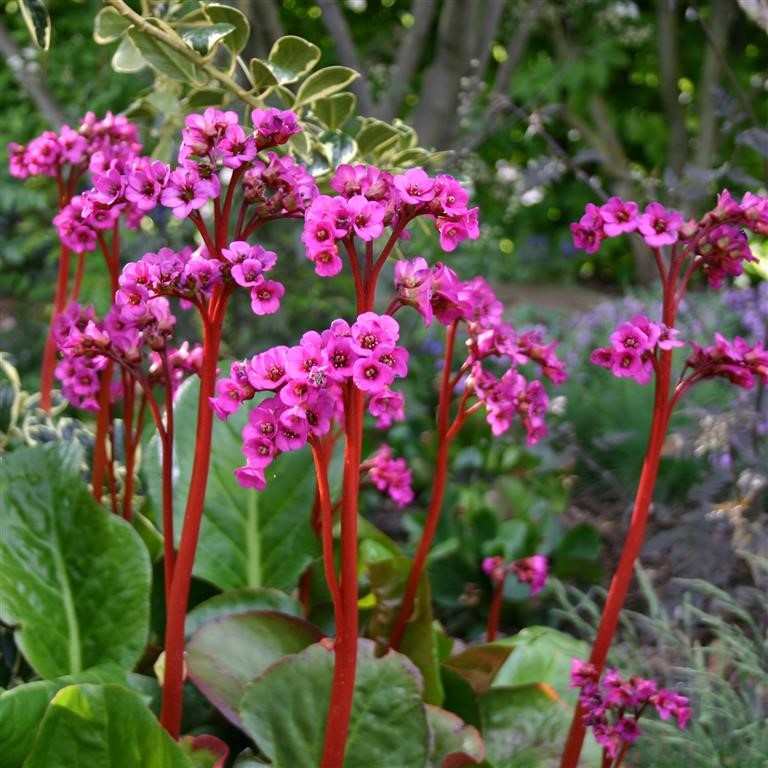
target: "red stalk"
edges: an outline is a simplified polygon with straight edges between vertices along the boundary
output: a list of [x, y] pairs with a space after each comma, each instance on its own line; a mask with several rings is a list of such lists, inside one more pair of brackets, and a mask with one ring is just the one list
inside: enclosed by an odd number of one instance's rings
[[448, 329], [439, 396], [437, 426], [438, 448], [432, 492], [424, 527], [411, 568], [401, 604], [394, 622], [389, 644], [392, 649], [398, 649], [404, 635], [407, 623], [411, 615], [419, 584], [437, 528], [446, 490], [450, 441], [448, 437], [451, 396], [454, 390], [451, 384], [451, 369], [458, 321], [454, 321]]
[[216, 310], [203, 319], [203, 358], [197, 419], [197, 428], [194, 457], [189, 490], [179, 548], [173, 572], [168, 600], [165, 645], [166, 662], [160, 721], [173, 738], [178, 739], [181, 725], [183, 686], [184, 627], [192, 572], [201, 523], [210, 462], [213, 415], [208, 399], [214, 395], [223, 320], [230, 288], [216, 287], [209, 305]]
[[124, 396], [123, 419], [124, 423], [125, 469], [126, 473], [123, 497], [123, 518], [130, 522], [132, 518], [132, 502], [134, 479], [135, 453], [139, 437], [133, 440], [133, 414], [135, 402], [135, 388], [129, 376], [122, 370], [122, 380]]
[[57, 284], [54, 302], [54, 307], [50, 319], [48, 333], [44, 349], [41, 375], [40, 398], [40, 406], [46, 413], [50, 413], [52, 402], [52, 393], [57, 350], [53, 335], [57, 318], [65, 306], [68, 289], [70, 265], [70, 251], [61, 243], [58, 270]]
[[107, 460], [107, 438], [111, 417], [110, 394], [113, 366], [111, 359], [101, 373], [101, 385], [94, 446], [92, 476], [92, 493], [94, 498], [98, 503], [102, 499]]
[[326, 581], [332, 598], [334, 613], [337, 622], [339, 626], [342, 613], [342, 602], [340, 589], [335, 568], [332, 525], [332, 507], [328, 477], [328, 461], [326, 453], [320, 439], [310, 438], [310, 444], [312, 449], [317, 483], [317, 494], [320, 522], [320, 531], [323, 555], [323, 564]]
[[[670, 390], [672, 355], [671, 350], [661, 350], [656, 372], [655, 393], [653, 415], [648, 447], [640, 478], [629, 528], [618, 566], [611, 583], [590, 657], [599, 677], [602, 672], [632, 577], [635, 563], [641, 550], [658, 473], [663, 445], [670, 417], [673, 403], [670, 399]], [[585, 734], [582, 706], [577, 704], [560, 764], [561, 768], [577, 768]], [[663, 321], [669, 327], [674, 327], [676, 302], [675, 289], [682, 261], [673, 253], [670, 269], [664, 287]]]
[[164, 573], [166, 596], [166, 603], [170, 601], [170, 592], [174, 570], [175, 556], [173, 500], [173, 452], [174, 430], [173, 397], [172, 375], [168, 361], [167, 350], [161, 352], [164, 375], [165, 395], [165, 419], [164, 430], [161, 434], [162, 448], [162, 510], [164, 545]]
[[491, 642], [495, 640], [498, 630], [503, 599], [504, 583], [504, 578], [495, 585], [487, 623], [486, 642]]
[[325, 768], [342, 768], [352, 707], [357, 656], [358, 614], [357, 553], [357, 525], [359, 486], [359, 469], [361, 461], [364, 395], [353, 383], [347, 390], [345, 417], [346, 444], [345, 450], [341, 516], [341, 609], [342, 615], [334, 649], [335, 657], [333, 681], [321, 765]]

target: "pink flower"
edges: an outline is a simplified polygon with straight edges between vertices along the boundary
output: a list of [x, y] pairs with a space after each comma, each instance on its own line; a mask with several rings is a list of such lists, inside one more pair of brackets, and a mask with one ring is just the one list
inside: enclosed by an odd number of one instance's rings
[[540, 555], [536, 555], [516, 561], [511, 564], [510, 569], [521, 583], [529, 584], [531, 589], [531, 595], [533, 596], [543, 589], [546, 583], [549, 568], [547, 558]]
[[255, 315], [264, 315], [276, 313], [280, 307], [280, 300], [285, 292], [284, 286], [280, 282], [269, 280], [264, 280], [251, 289], [251, 308]]
[[175, 217], [180, 218], [187, 218], [192, 211], [202, 208], [208, 201], [219, 195], [214, 183], [210, 180], [202, 179], [196, 169], [179, 168], [171, 173], [167, 185], [161, 194], [161, 204], [172, 209]]
[[407, 468], [405, 459], [393, 459], [391, 448], [386, 444], [382, 444], [377, 452], [362, 465], [361, 469], [368, 471], [368, 476], [379, 491], [386, 492], [398, 507], [402, 508], [413, 502], [414, 494], [411, 486], [412, 478], [411, 470]]
[[434, 180], [429, 177], [423, 169], [419, 168], [415, 168], [407, 171], [403, 174], [393, 176], [393, 182], [395, 187], [398, 191], [401, 199], [406, 203], [415, 205], [432, 200], [435, 195], [434, 188], [435, 184]]
[[606, 236], [611, 237], [636, 230], [638, 225], [638, 205], [634, 202], [625, 202], [617, 197], [611, 197], [608, 202], [601, 206], [599, 210], [603, 220], [603, 228]]
[[355, 233], [364, 241], [370, 241], [380, 236], [383, 230], [384, 208], [381, 204], [369, 201], [361, 195], [356, 195], [348, 200], [348, 208]]
[[574, 246], [589, 253], [596, 253], [605, 235], [603, 227], [603, 219], [600, 208], [590, 203], [585, 207], [585, 213], [581, 218], [578, 223], [572, 223], [570, 226], [573, 238]]
[[380, 429], [386, 429], [390, 427], [394, 421], [401, 421], [405, 419], [404, 406], [404, 397], [401, 393], [393, 391], [387, 388], [380, 391], [373, 395], [369, 402], [369, 412], [376, 420], [376, 427]]
[[667, 210], [661, 203], [653, 202], [647, 205], [644, 212], [638, 219], [638, 230], [650, 248], [657, 248], [675, 243], [678, 239], [678, 232], [683, 224], [683, 218], [679, 212], [672, 210]]

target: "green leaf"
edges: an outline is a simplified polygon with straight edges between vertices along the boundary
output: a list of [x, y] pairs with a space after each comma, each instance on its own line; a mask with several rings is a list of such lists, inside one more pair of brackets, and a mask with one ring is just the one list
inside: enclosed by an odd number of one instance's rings
[[[573, 657], [585, 658], [589, 651], [586, 643], [559, 631], [544, 626], [526, 628], [516, 635], [502, 640], [496, 644], [509, 647], [511, 653], [493, 679], [491, 688], [478, 697], [484, 735], [491, 760], [503, 765], [536, 766], [545, 764], [559, 755], [563, 745], [577, 697], [577, 690], [568, 689], [570, 665]], [[599, 764], [599, 751], [591, 736], [586, 743], [584, 752], [586, 765]], [[509, 737], [510, 728], [517, 734], [514, 743]]]
[[268, 57], [269, 64], [280, 84], [292, 83], [311, 71], [320, 59], [320, 48], [300, 37], [294, 36], [285, 36], [278, 39], [273, 45]]
[[112, 67], [116, 72], [123, 73], [132, 73], [140, 70], [147, 66], [147, 62], [129, 36], [125, 35], [122, 39], [112, 58], [111, 63]]
[[177, 32], [181, 33], [182, 39], [194, 50], [204, 56], [206, 56], [211, 53], [219, 42], [234, 32], [235, 28], [233, 24], [225, 23], [219, 23], [205, 26], [196, 26], [185, 29], [177, 29]]
[[427, 719], [431, 736], [430, 760], [429, 764], [430, 768], [449, 768], [481, 764], [485, 757], [486, 749], [480, 734], [475, 727], [464, 723], [461, 719], [454, 714], [438, 707], [427, 704], [426, 711]]
[[95, 41], [100, 44], [107, 44], [113, 42], [121, 37], [133, 25], [128, 21], [113, 8], [109, 7], [105, 7], [100, 10], [96, 16], [94, 23], [94, 29], [93, 36]]
[[80, 683], [125, 682], [125, 670], [114, 664], [108, 664], [90, 669], [73, 676], [69, 675], [51, 679], [26, 683], [4, 692], [0, 696], [0, 767], [5, 768], [20, 768], [33, 745], [39, 724], [51, 699], [61, 688]]
[[2, 508], [2, 536], [0, 540], [0, 595], [0, 620], [18, 627], [14, 639], [31, 665], [44, 678], [76, 673], [91, 666], [112, 661], [127, 669], [134, 665], [143, 652], [148, 632], [151, 569], [148, 554], [138, 535], [127, 522], [98, 506], [79, 476], [79, 451], [71, 444], [53, 443], [15, 451], [3, 458], [0, 480], [5, 492]]
[[308, 77], [302, 83], [297, 93], [295, 102], [296, 106], [327, 97], [340, 91], [358, 77], [359, 73], [347, 67], [341, 66], [331, 66], [319, 70]]
[[264, 90], [278, 84], [277, 78], [268, 65], [258, 58], [252, 58], [249, 64], [249, 68], [254, 89], [258, 91]]
[[400, 134], [394, 127], [382, 121], [373, 119], [368, 119], [356, 137], [357, 143], [361, 154], [366, 156], [371, 155], [377, 155], [398, 144], [400, 139]]
[[[206, 74], [183, 56], [149, 35], [135, 28], [128, 31], [128, 36], [146, 61], [155, 71], [176, 81], [187, 82], [197, 85], [204, 85], [208, 79]], [[152, 23], [152, 19], [148, 19], [148, 23]]]
[[[247, 409], [243, 408], [226, 422], [215, 419], [213, 431], [211, 463], [199, 544], [194, 570], [195, 575], [210, 582], [223, 590], [250, 587], [268, 586], [287, 591], [292, 589], [308, 564], [320, 556], [320, 544], [310, 522], [315, 484], [311, 453], [307, 450], [282, 454], [269, 468], [267, 488], [260, 492], [240, 487], [234, 475], [234, 469], [244, 463], [241, 432], [247, 420]], [[183, 384], [175, 402], [174, 531], [177, 544], [180, 536], [194, 452], [199, 381], [195, 379]], [[148, 447], [145, 468], [156, 517], [154, 523], [161, 525], [158, 515], [162, 494], [159, 439], [153, 438]]]
[[[536, 684], [512, 687], [494, 688], [480, 695], [479, 700], [482, 722], [482, 731], [490, 762], [494, 765], [506, 768], [535, 768], [555, 762], [561, 751], [567, 732], [572, 708], [561, 701], [554, 701], [547, 691]], [[594, 762], [585, 761], [585, 765], [594, 765]]]
[[[444, 694], [441, 681], [437, 643], [434, 633], [429, 583], [424, 573], [419, 584], [412, 618], [407, 624], [399, 650], [411, 659], [420, 670], [424, 683], [424, 699], [426, 703], [439, 705], [443, 702]], [[368, 570], [372, 591], [376, 597], [376, 604], [370, 625], [371, 638], [385, 645], [391, 633], [394, 618], [399, 608], [412, 562], [407, 558], [399, 557], [369, 563]]]
[[175, 741], [168, 735], [136, 693], [115, 684], [97, 685], [88, 684], [70, 686], [60, 690], [51, 703], [40, 726], [32, 751], [23, 768], [72, 768], [76, 766], [107, 766], [111, 768], [148, 768], [154, 766], [165, 768], [191, 768], [192, 764]]
[[443, 663], [443, 667], [455, 673], [465, 680], [477, 694], [489, 688], [499, 670], [505, 662], [511, 652], [510, 648], [498, 642], [494, 642], [470, 647], [466, 650], [449, 658]]
[[20, 8], [22, 16], [34, 43], [39, 48], [43, 50], [48, 50], [50, 43], [51, 25], [49, 15], [46, 7], [42, 0], [20, 0]]
[[202, 109], [210, 106], [221, 107], [225, 105], [227, 101], [227, 93], [221, 89], [215, 88], [204, 88], [206, 89], [197, 90], [189, 94], [183, 102], [188, 110]]
[[238, 706], [248, 683], [283, 656], [297, 653], [321, 638], [322, 634], [316, 627], [300, 619], [275, 612], [261, 611], [248, 612], [222, 616], [204, 624], [192, 636], [187, 646], [187, 664], [190, 677], [207, 698], [235, 725], [242, 727], [238, 714]]
[[352, 162], [358, 155], [358, 148], [355, 139], [339, 131], [323, 133], [319, 139], [321, 153], [327, 160], [331, 168], [335, 168], [339, 165]]
[[[298, 655], [281, 660], [268, 669], [247, 687], [241, 703], [240, 715], [245, 728], [265, 754], [280, 768], [315, 768], [320, 764], [333, 674], [334, 654], [321, 645], [313, 645]], [[418, 674], [405, 656], [392, 652], [376, 659], [374, 644], [364, 640], [359, 642], [353, 706], [344, 763], [345, 768], [425, 768], [428, 749], [428, 731], [424, 707], [421, 701]]]
[[205, 12], [212, 22], [231, 24], [234, 28], [232, 34], [226, 37], [225, 43], [235, 55], [239, 54], [245, 47], [250, 37], [251, 31], [250, 23], [244, 13], [236, 8], [216, 3], [209, 3], [204, 6]]
[[329, 130], [334, 131], [340, 128], [349, 117], [354, 113], [356, 105], [356, 98], [354, 94], [350, 93], [339, 93], [326, 98], [316, 100], [312, 102], [312, 109], [317, 117]]
[[245, 588], [224, 592], [209, 599], [198, 605], [187, 614], [185, 622], [185, 632], [188, 639], [205, 623], [225, 616], [258, 610], [276, 612], [299, 618], [303, 615], [302, 606], [296, 599], [285, 593], [274, 589], [256, 588]]

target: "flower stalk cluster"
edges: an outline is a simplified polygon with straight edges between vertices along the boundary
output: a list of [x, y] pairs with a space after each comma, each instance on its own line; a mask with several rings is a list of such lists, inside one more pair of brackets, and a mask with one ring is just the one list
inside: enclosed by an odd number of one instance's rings
[[687, 698], [673, 691], [658, 687], [654, 681], [635, 676], [625, 680], [616, 668], [607, 670], [601, 679], [594, 665], [578, 659], [572, 659], [570, 688], [579, 688], [579, 702], [582, 710], [584, 726], [592, 729], [596, 742], [603, 747], [603, 768], [619, 768], [629, 746], [635, 742], [641, 733], [638, 721], [649, 707], [654, 707], [662, 720], [675, 719], [679, 728], [683, 729], [692, 715]]
[[[754, 345], [741, 338], [729, 342], [718, 334], [713, 345], [704, 347], [689, 339], [691, 350], [676, 381], [672, 378], [673, 351], [685, 345], [675, 327], [680, 304], [694, 275], [702, 274], [710, 287], [719, 289], [727, 275], [737, 276], [743, 272], [744, 263], [757, 260], [750, 250], [746, 232], [764, 236], [768, 233], [768, 199], [747, 192], [738, 203], [726, 189], [718, 196], [716, 206], [698, 220], [685, 220], [680, 213], [652, 202], [641, 215], [637, 204], [613, 198], [601, 207], [590, 204], [580, 222], [571, 226], [575, 245], [593, 253], [605, 238], [628, 234], [642, 238], [655, 262], [663, 290], [661, 314], [655, 321], [641, 315], [621, 324], [611, 336], [611, 346], [594, 350], [591, 360], [620, 377], [629, 377], [641, 384], [656, 382], [649, 442], [624, 547], [612, 581], [589, 661], [598, 677], [602, 673], [621, 610], [643, 542], [666, 433], [673, 410], [685, 394], [699, 381], [721, 377], [743, 388], [753, 387], [756, 381], [768, 382], [768, 353], [759, 339]], [[583, 706], [580, 702], [574, 715], [561, 763], [562, 768], [576, 768], [584, 738]]]

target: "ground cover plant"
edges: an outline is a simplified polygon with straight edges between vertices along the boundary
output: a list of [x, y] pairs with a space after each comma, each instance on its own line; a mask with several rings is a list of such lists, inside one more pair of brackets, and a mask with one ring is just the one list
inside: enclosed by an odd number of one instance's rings
[[[632, 238], [659, 274], [661, 303], [624, 318], [590, 357], [596, 374], [653, 386], [650, 433], [626, 537], [593, 637], [583, 639], [533, 621], [552, 572], [563, 578], [599, 578], [592, 528], [563, 532], [557, 505], [562, 486], [537, 470], [555, 399], [570, 375], [554, 341], [544, 329], [512, 326], [492, 286], [481, 276], [460, 274], [450, 265], [453, 255], [479, 236], [483, 221], [467, 183], [445, 172], [405, 124], [354, 116], [353, 71], [340, 65], [316, 69], [321, 51], [301, 37], [282, 37], [265, 57], [250, 61], [248, 89], [233, 79], [250, 28], [238, 9], [214, 3], [180, 4], [159, 20], [113, 0], [97, 17], [96, 38], [118, 42], [124, 68], [148, 64], [184, 94], [183, 128], [163, 138], [171, 163], [145, 152], [138, 123], [122, 115], [94, 115], [8, 148], [13, 177], [51, 179], [59, 205], [52, 218], [60, 244], [59, 270], [38, 394], [27, 394], [7, 359], [3, 422], [2, 639], [9, 672], [0, 698], [2, 765], [247, 766], [430, 766], [621, 765], [655, 712], [670, 732], [693, 726], [698, 714], [687, 695], [648, 676], [630, 654], [605, 667], [643, 542], [672, 414], [685, 398], [714, 378], [751, 392], [768, 384], [768, 355], [761, 337], [683, 334], [680, 308], [698, 299], [691, 287], [718, 289], [757, 260], [751, 243], [768, 235], [768, 198], [720, 191], [711, 210], [695, 219], [663, 205], [610, 197], [571, 226], [574, 246], [593, 255], [607, 238]], [[245, 299], [253, 326], [268, 324], [311, 281], [329, 279], [351, 294], [317, 325], [303, 325], [291, 343], [255, 347], [242, 359], [222, 359], [231, 307]], [[84, 276], [98, 256], [109, 274], [108, 310], [99, 313], [83, 295]], [[265, 234], [281, 227], [300, 243], [304, 258], [286, 271]], [[476, 465], [480, 446], [494, 456], [501, 473], [484, 466], [487, 494], [461, 489], [461, 474]], [[177, 241], [142, 249], [140, 235], [173, 217]], [[41, 3], [25, 2], [34, 36], [45, 43], [47, 23]], [[381, 513], [404, 509], [399, 530], [381, 530]], [[488, 513], [489, 499], [504, 499], [513, 510], [505, 520]], [[745, 631], [720, 637], [752, 639], [756, 625], [745, 613]], [[441, 581], [452, 570], [462, 572], [459, 589]]]

